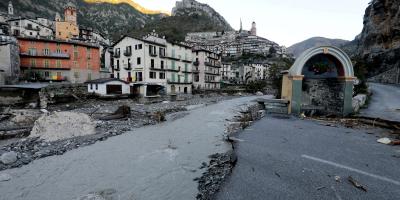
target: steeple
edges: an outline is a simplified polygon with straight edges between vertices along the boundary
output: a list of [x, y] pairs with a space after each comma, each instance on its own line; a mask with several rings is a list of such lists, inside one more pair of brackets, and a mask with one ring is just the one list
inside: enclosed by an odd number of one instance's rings
[[9, 1], [8, 8], [8, 14], [10, 15], [14, 15], [14, 10], [13, 5], [11, 1]]
[[242, 20], [240, 17], [240, 28], [239, 32], [242, 32], [243, 31]]

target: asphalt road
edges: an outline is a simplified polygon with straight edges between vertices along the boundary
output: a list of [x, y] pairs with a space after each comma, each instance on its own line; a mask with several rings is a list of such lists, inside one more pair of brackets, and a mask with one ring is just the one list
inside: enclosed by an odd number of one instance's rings
[[[339, 200], [354, 199], [366, 200], [371, 199], [400, 199], [400, 148], [376, 143], [378, 135], [368, 134], [366, 130], [356, 130], [339, 127], [330, 127], [322, 125], [317, 122], [297, 119], [283, 119], [266, 117], [238, 135], [239, 141], [236, 145], [236, 151], [238, 155], [238, 162], [231, 176], [217, 195], [217, 200], [228, 200], [303, 199], [322, 199], [326, 200], [333, 199]], [[367, 192], [357, 189], [346, 179], [351, 176], [366, 188]], [[339, 183], [335, 179], [335, 175], [340, 177]]]
[[372, 117], [377, 117], [389, 120], [400, 121], [400, 86], [388, 85], [379, 84], [373, 83], [369, 83], [370, 87], [373, 93], [370, 103], [367, 109], [361, 110], [360, 115]]

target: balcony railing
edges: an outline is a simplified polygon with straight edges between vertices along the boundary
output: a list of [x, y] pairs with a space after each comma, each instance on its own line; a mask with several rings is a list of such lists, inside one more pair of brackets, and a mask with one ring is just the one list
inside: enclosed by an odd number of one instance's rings
[[198, 69], [193, 69], [192, 72], [195, 73], [200, 73], [200, 70]]
[[194, 62], [193, 63], [194, 66], [199, 66], [200, 62], [199, 64], [199, 61], [196, 61]]
[[125, 70], [132, 70], [132, 68], [131, 64], [125, 64], [124, 67]]
[[120, 71], [120, 67], [114, 67], [115, 72], [116, 71]]
[[120, 52], [115, 52], [113, 56], [115, 57], [113, 58], [120, 58]]
[[191, 84], [194, 82], [184, 81], [176, 80], [172, 80], [168, 79], [167, 82], [169, 84]]
[[179, 58], [178, 58], [175, 56], [170, 56], [166, 54], [162, 56], [164, 57], [162, 58], [166, 58], [178, 61], [181, 59]]
[[42, 53], [35, 53], [23, 52], [19, 54], [21, 55], [19, 56], [24, 57], [37, 57], [48, 58], [52, 58], [69, 59], [70, 57], [71, 56], [67, 53], [50, 53], [46, 54]]
[[153, 57], [157, 57], [157, 53], [155, 52], [150, 52], [150, 56]]
[[127, 57], [132, 55], [132, 51], [125, 50], [124, 52], [124, 56], [128, 56]]

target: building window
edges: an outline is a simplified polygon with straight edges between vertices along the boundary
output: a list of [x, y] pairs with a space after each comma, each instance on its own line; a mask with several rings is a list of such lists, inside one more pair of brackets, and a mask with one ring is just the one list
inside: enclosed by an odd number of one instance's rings
[[73, 61], [73, 66], [74, 68], [78, 68], [78, 62], [77, 61]]
[[88, 73], [88, 77], [87, 80], [92, 80], [92, 74], [90, 73]]
[[96, 90], [98, 90], [98, 84], [95, 84], [96, 88], [95, 86]]
[[135, 50], [139, 49], [138, 48], [138, 45], [135, 45]]
[[161, 61], [161, 69], [164, 69], [164, 61]]
[[138, 49], [142, 49], [143, 48], [142, 44], [139, 44], [138, 47]]
[[90, 60], [91, 58], [91, 48], [89, 47], [87, 47], [87, 59]]
[[137, 59], [137, 65], [140, 65], [141, 63], [141, 58], [139, 56]]
[[156, 79], [156, 72], [151, 72], [149, 73], [150, 79]]
[[160, 72], [159, 75], [160, 80], [161, 79], [165, 79], [165, 73], [164, 72]]
[[143, 81], [143, 77], [142, 72], [136, 72], [136, 81], [140, 82]]
[[74, 51], [74, 60], [78, 60], [78, 51]]
[[31, 67], [36, 67], [36, 60], [35, 59], [31, 59], [30, 61]]
[[91, 62], [87, 62], [87, 69], [91, 69]]
[[74, 72], [74, 76], [77, 80], [79, 77], [79, 72]]
[[155, 66], [154, 59], [151, 59], [151, 68], [154, 68]]
[[36, 48], [29, 48], [28, 50], [28, 54], [34, 56], [38, 55], [37, 54]]
[[44, 66], [45, 68], [49, 68], [49, 60], [44, 60]]
[[57, 68], [61, 68], [62, 67], [61, 62], [61, 60], [57, 60], [56, 62], [56, 66]]
[[45, 75], [46, 78], [50, 77], [50, 72], [49, 71], [45, 71], [44, 75]]
[[50, 55], [50, 50], [46, 48], [47, 49], [43, 49], [43, 54], [46, 55]]
[[194, 79], [195, 82], [199, 82], [199, 75], [197, 73], [194, 77], [195, 81]]
[[90, 90], [93, 90], [93, 84], [90, 84]]

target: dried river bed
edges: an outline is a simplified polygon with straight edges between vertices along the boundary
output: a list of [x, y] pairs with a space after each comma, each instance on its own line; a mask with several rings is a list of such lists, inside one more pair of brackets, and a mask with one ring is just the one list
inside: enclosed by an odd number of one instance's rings
[[209, 155], [226, 152], [232, 148], [230, 144], [224, 142], [223, 137], [227, 120], [232, 118], [236, 115], [240, 105], [245, 104], [258, 97], [244, 97], [218, 103], [213, 105], [192, 110], [184, 117], [171, 122], [140, 128], [123, 135], [111, 138], [106, 141], [89, 146], [70, 151], [61, 156], [55, 156], [37, 160], [28, 165], [21, 168], [2, 171], [1, 173], [11, 175], [11, 180], [4, 182], [0, 182], [0, 200], [15, 200], [26, 199], [32, 200], [55, 199], [63, 200], [80, 199], [90, 199], [92, 193], [102, 194], [112, 199], [145, 200], [158, 199], [195, 199], [198, 192], [198, 183], [192, 179], [199, 178], [206, 169], [201, 169], [203, 164], [209, 162]]

